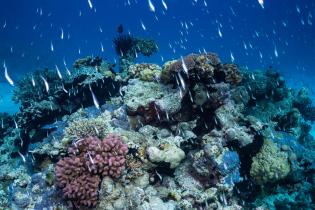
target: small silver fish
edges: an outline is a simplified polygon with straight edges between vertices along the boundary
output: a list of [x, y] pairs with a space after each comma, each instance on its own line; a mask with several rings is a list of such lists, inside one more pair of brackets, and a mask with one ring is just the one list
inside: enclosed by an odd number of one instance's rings
[[46, 79], [42, 76], [40, 76], [41, 78], [44, 82], [46, 91], [49, 92], [49, 85]]
[[14, 120], [15, 128], [18, 129], [18, 125], [15, 119]]
[[182, 67], [185, 73], [188, 75], [188, 69], [184, 61], [184, 59], [185, 58], [181, 57], [182, 65]]
[[150, 11], [155, 12], [155, 8], [152, 2], [150, 1], [152, 0], [148, 0], [148, 4], [149, 4]]
[[36, 86], [35, 81], [33, 75], [31, 77], [31, 81], [34, 88]]
[[22, 159], [24, 163], [25, 161], [26, 163], [26, 160], [23, 154], [18, 151], [18, 153]]
[[57, 65], [55, 65], [57, 73], [59, 78], [62, 79], [62, 75]]
[[181, 85], [184, 91], [185, 89], [185, 82], [180, 73], [177, 74]]
[[90, 9], [93, 9], [93, 5], [91, 1], [92, 0], [88, 0], [88, 2]]
[[64, 33], [62, 28], [60, 28], [61, 32], [61, 37], [60, 37], [63, 41], [64, 37]]
[[140, 21], [141, 25], [143, 30], [146, 31], [146, 28], [143, 22], [142, 21], [141, 19]]
[[5, 61], [4, 61], [3, 65], [5, 73], [5, 77], [7, 81], [8, 81], [11, 86], [14, 86], [14, 83], [10, 76], [9, 76]]
[[263, 10], [264, 8], [264, 0], [258, 0], [258, 2], [262, 8]]
[[51, 43], [50, 48], [53, 53], [54, 50], [54, 46], [51, 40]]
[[67, 93], [69, 92], [65, 89], [64, 84], [62, 84], [62, 88], [65, 93]]
[[99, 103], [93, 91], [92, 90], [91, 86], [89, 86], [90, 91], [93, 99], [93, 102], [96, 108], [99, 109], [100, 109]]
[[164, 0], [162, 0], [162, 4], [166, 11], [168, 9], [167, 5]]

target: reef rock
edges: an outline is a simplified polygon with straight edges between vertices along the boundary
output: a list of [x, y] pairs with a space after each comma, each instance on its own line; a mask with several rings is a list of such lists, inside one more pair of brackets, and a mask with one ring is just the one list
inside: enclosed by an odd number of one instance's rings
[[157, 122], [165, 120], [169, 120], [171, 116], [180, 110], [181, 106], [181, 100], [180, 93], [176, 89], [172, 89], [170, 86], [166, 86], [153, 82], [144, 82], [139, 80], [133, 79], [134, 80], [129, 80], [129, 84], [121, 89], [125, 92], [124, 97], [123, 97], [127, 107], [127, 111], [128, 115], [134, 116], [136, 115], [140, 116], [144, 123]]
[[167, 145], [165, 145], [163, 149], [160, 149], [156, 147], [150, 147], [146, 150], [150, 161], [154, 163], [160, 163], [164, 162], [170, 164], [170, 167], [171, 169], [176, 168], [185, 157], [185, 155], [184, 151], [179, 148], [175, 146]]

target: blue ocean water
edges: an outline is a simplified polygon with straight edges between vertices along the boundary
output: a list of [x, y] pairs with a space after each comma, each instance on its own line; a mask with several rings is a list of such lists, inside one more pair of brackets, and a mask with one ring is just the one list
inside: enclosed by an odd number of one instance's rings
[[[6, 1], [0, 9], [0, 44], [0, 62], [6, 61], [11, 76], [15, 79], [25, 72], [31, 72], [38, 68], [48, 67], [53, 68], [57, 65], [62, 69], [64, 60], [69, 67], [75, 59], [89, 55], [99, 55], [112, 61], [116, 58], [113, 47], [112, 41], [116, 34], [116, 28], [119, 24], [123, 24], [125, 30], [136, 36], [153, 38], [159, 46], [159, 53], [145, 61], [161, 63], [167, 60], [201, 50], [217, 52], [224, 61], [231, 61], [231, 52], [237, 64], [254, 69], [263, 69], [271, 65], [287, 76], [290, 82], [295, 85], [311, 85], [314, 80], [315, 52], [314, 28], [315, 2], [311, 0], [273, 1], [265, 0], [263, 9], [258, 1], [248, 0], [229, 0], [225, 1], [213, 0], [164, 0], [167, 10], [161, 0], [152, 0], [156, 12], [151, 11], [147, 0], [91, 0], [92, 10], [89, 6], [88, 0], [74, 1], [76, 0], [60, 1], [39, 0], [27, 1]], [[52, 43], [55, 51], [50, 51]], [[145, 26], [146, 30], [143, 30], [141, 23]], [[1, 81], [5, 81], [2, 73]], [[61, 40], [61, 33], [65, 34]], [[278, 55], [274, 55], [276, 50]]]

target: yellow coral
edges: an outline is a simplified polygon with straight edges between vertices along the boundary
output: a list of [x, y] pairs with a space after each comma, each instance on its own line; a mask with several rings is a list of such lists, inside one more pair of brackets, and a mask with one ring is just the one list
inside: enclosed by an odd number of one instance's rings
[[131, 65], [129, 68], [129, 74], [136, 78], [138, 78], [143, 81], [154, 81], [154, 78], [158, 78], [159, 77], [161, 72], [161, 68], [158, 65], [154, 64], [150, 64], [142, 63], [144, 64], [139, 64]]
[[171, 68], [172, 64], [176, 63], [177, 61], [178, 60], [174, 60], [170, 61], [167, 61], [163, 66], [162, 71], [160, 75], [160, 78], [163, 82], [168, 83], [171, 79]]
[[155, 75], [155, 71], [150, 69], [145, 69], [141, 71], [139, 77], [141, 80], [146, 81], [152, 81]]
[[281, 152], [277, 146], [273, 142], [269, 140], [265, 140], [263, 145], [260, 151], [253, 159], [252, 165], [251, 167], [250, 174], [255, 180], [259, 184], [263, 184], [275, 182], [284, 178], [289, 174], [290, 170], [290, 166], [286, 152]]

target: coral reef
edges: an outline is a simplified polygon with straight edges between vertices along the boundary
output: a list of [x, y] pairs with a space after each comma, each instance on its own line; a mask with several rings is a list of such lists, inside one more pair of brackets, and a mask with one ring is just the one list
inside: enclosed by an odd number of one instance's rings
[[125, 145], [119, 136], [109, 135], [102, 141], [95, 137], [90, 137], [78, 140], [73, 146], [69, 147], [68, 152], [69, 157], [66, 157], [57, 162], [55, 169], [58, 187], [62, 188], [63, 192], [65, 198], [72, 201], [75, 206], [96, 206], [98, 199], [98, 193], [99, 185], [103, 176], [109, 176], [117, 178], [120, 176], [125, 164], [125, 156], [128, 151], [127, 145]]
[[[89, 57], [76, 62], [75, 65], [76, 69], [71, 73], [60, 78], [59, 73], [53, 70], [37, 71], [31, 75], [27, 75], [19, 81], [17, 83], [13, 98], [17, 102], [21, 104], [20, 110], [16, 116], [16, 120], [18, 127], [22, 130], [21, 134], [24, 140], [23, 151], [27, 148], [28, 144], [33, 140], [30, 134], [46, 124], [48, 124], [61, 119], [62, 116], [72, 113], [83, 106], [89, 106], [94, 104], [96, 99], [98, 103], [103, 104], [107, 98], [119, 93], [119, 82], [113, 79], [112, 74], [112, 66], [98, 57], [94, 58]], [[107, 74], [103, 72], [110, 72], [111, 74]], [[99, 64], [98, 68], [94, 67]]]
[[[305, 88], [298, 90], [288, 88], [283, 77], [271, 68], [265, 71], [251, 71], [238, 68], [236, 64], [222, 63], [215, 53], [192, 54], [165, 63], [162, 68], [156, 64], [146, 63], [134, 64], [138, 52], [148, 57], [158, 49], [152, 40], [145, 40], [122, 34], [123, 29], [119, 29], [119, 37], [113, 41], [120, 60], [120, 73], [114, 73], [114, 66], [99, 57], [88, 57], [77, 60], [72, 71], [61, 79], [56, 71], [46, 70], [29, 75], [17, 83], [14, 99], [21, 103], [21, 110], [16, 116], [0, 115], [3, 122], [0, 131], [0, 196], [0, 209], [115, 209], [175, 209], [314, 209], [315, 139], [310, 133], [314, 119], [314, 108], [308, 92]], [[49, 83], [48, 92], [43, 77]]]

